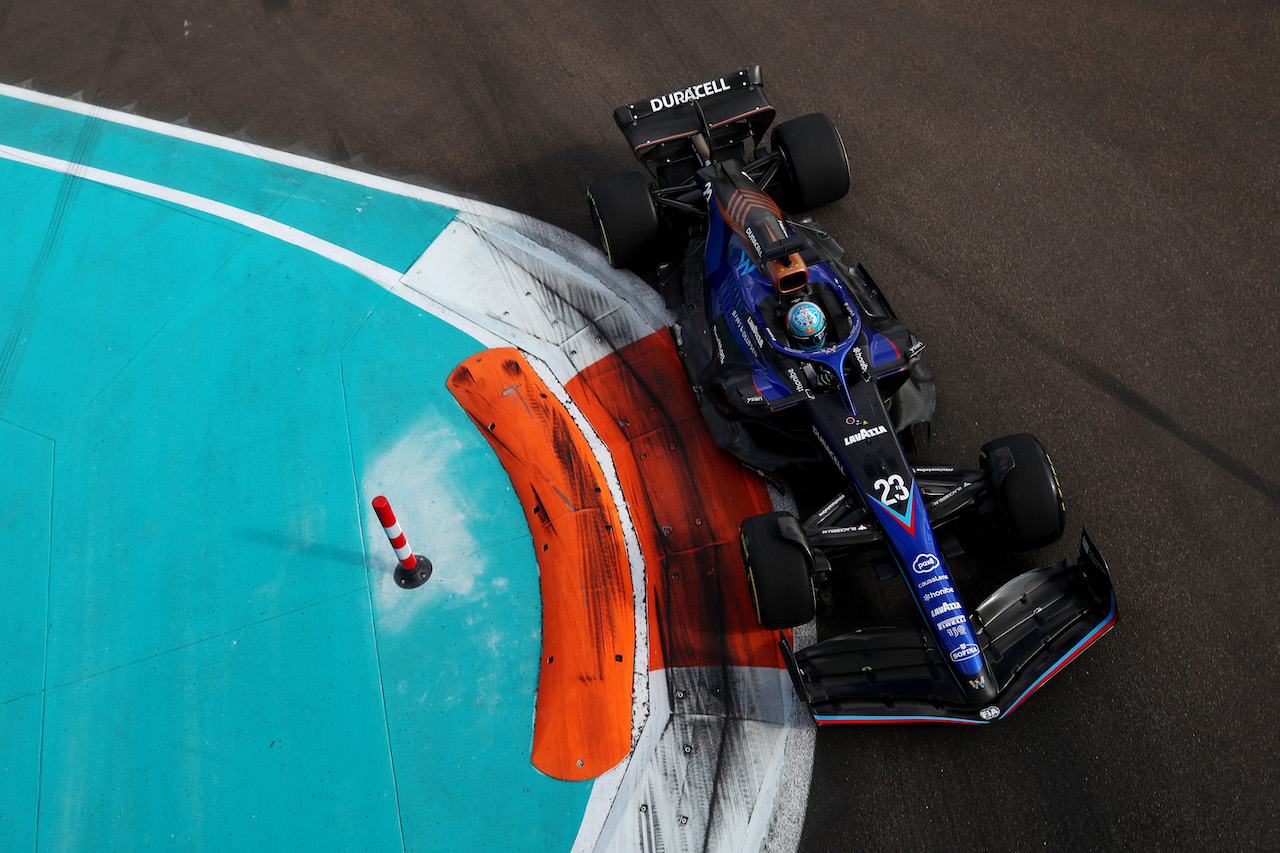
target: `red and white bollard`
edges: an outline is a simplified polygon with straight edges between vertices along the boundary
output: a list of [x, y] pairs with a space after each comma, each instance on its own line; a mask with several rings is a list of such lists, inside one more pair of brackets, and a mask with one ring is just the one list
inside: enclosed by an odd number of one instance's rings
[[407, 589], [417, 588], [428, 580], [432, 572], [432, 565], [429, 560], [415, 556], [385, 496], [378, 496], [372, 500], [372, 505], [400, 563], [399, 567], [395, 570], [395, 581], [401, 587]]

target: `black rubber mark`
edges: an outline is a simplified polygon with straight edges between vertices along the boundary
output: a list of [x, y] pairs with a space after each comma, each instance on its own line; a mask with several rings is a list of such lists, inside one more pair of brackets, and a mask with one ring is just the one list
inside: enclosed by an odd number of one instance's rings
[[1010, 317], [1002, 317], [1009, 327], [1017, 330], [1025, 340], [1086, 379], [1092, 384], [1128, 409], [1164, 431], [1224, 471], [1257, 491], [1274, 504], [1280, 504], [1280, 486], [1267, 479], [1246, 464], [1206, 439], [1194, 433], [1158, 406], [1146, 399], [1115, 376], [1088, 362], [1063, 346], [1032, 334]]
[[[61, 179], [54, 209], [33, 267], [23, 288], [16, 315], [0, 345], [0, 411], [4, 410], [24, 356], [30, 329], [42, 301], [48, 265], [57, 255], [65, 233], [64, 222], [68, 212], [75, 204], [81, 188], [80, 167], [87, 163], [98, 142], [102, 125], [96, 116], [90, 115], [85, 118], [70, 161], [74, 165]], [[121, 17], [108, 54], [95, 88], [85, 94], [88, 103], [102, 103], [110, 89], [113, 77], [132, 27], [132, 15], [127, 13]], [[7, 16], [8, 5], [0, 9]]]

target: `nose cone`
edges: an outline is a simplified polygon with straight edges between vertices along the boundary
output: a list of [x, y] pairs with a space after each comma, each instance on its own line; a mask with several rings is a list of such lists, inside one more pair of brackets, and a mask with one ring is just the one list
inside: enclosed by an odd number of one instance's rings
[[977, 706], [984, 706], [994, 702], [997, 694], [997, 686], [985, 662], [976, 674], [968, 675], [957, 673], [969, 704]]

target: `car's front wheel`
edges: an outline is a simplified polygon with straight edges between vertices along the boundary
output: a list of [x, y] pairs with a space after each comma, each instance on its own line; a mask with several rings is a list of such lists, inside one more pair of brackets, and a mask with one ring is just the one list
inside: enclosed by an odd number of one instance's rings
[[814, 618], [816, 607], [808, 555], [800, 543], [783, 536], [779, 527], [779, 519], [796, 520], [789, 512], [774, 512], [747, 518], [741, 525], [741, 541], [750, 596], [761, 625], [771, 629], [784, 629], [806, 624]]
[[1004, 543], [1011, 551], [1029, 550], [1051, 544], [1061, 538], [1065, 529], [1065, 504], [1055, 470], [1047, 453], [1037, 439], [1028, 434], [1018, 434], [994, 440], [983, 445], [980, 454], [980, 461], [996, 501], [999, 518], [996, 526], [1003, 535]]
[[792, 213], [801, 213], [841, 199], [848, 193], [850, 185], [850, 172], [846, 149], [835, 125], [824, 113], [813, 113], [778, 124], [771, 136], [771, 150], [782, 154], [785, 166], [785, 184], [779, 200], [783, 207]]
[[627, 172], [594, 181], [588, 188], [587, 197], [598, 241], [610, 265], [616, 268], [630, 267], [641, 259], [645, 252], [655, 246], [660, 230], [660, 222], [656, 205], [645, 177], [637, 172]]

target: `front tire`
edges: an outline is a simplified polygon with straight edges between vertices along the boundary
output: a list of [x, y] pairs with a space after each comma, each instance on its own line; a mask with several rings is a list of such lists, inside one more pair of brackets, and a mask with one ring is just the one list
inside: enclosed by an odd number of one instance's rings
[[771, 136], [771, 150], [782, 153], [788, 178], [779, 202], [790, 212], [801, 213], [836, 201], [847, 195], [850, 185], [850, 172], [846, 150], [836, 127], [824, 113], [814, 113], [781, 123], [774, 130]]
[[778, 518], [783, 517], [795, 518], [789, 512], [776, 512], [746, 518], [741, 527], [741, 541], [750, 595], [761, 625], [770, 629], [786, 629], [806, 624], [814, 618], [816, 609], [813, 585], [810, 574], [808, 556], [799, 544], [783, 537], [779, 531]]
[[660, 222], [656, 205], [646, 179], [639, 173], [627, 172], [594, 181], [588, 188], [587, 198], [598, 241], [611, 267], [620, 268], [632, 266], [649, 250], [655, 246], [660, 230]]
[[1065, 504], [1055, 470], [1047, 453], [1037, 439], [1028, 434], [1018, 434], [994, 440], [984, 445], [980, 453], [980, 461], [997, 504], [999, 519], [997, 526], [1010, 550], [1018, 551], [1035, 549], [1059, 541], [1065, 530]]

